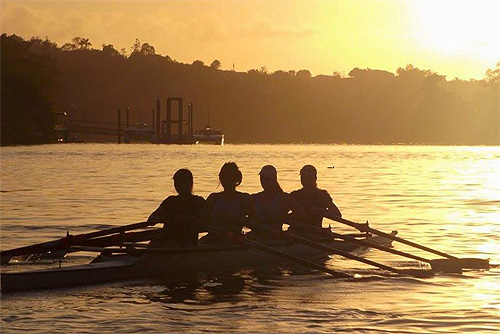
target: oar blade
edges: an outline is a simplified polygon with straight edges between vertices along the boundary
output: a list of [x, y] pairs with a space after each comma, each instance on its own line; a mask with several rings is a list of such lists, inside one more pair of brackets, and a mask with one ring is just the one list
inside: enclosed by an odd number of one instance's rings
[[462, 272], [462, 264], [459, 259], [433, 259], [435, 260], [430, 260], [429, 262], [433, 271], [437, 272], [446, 273], [456, 273], [461, 274]]
[[488, 259], [472, 258], [460, 258], [456, 259], [438, 259], [430, 260], [430, 263], [433, 270], [437, 272], [456, 273], [462, 273], [462, 269], [480, 269], [489, 270], [490, 267]]
[[471, 258], [460, 258], [459, 261], [464, 269], [480, 269], [489, 270], [490, 266], [489, 261], [489, 259]]

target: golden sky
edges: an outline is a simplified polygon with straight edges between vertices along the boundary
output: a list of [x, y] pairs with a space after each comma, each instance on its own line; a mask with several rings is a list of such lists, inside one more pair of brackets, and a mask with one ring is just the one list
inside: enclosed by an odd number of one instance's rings
[[324, 74], [331, 75], [335, 70], [346, 75], [355, 67], [387, 70], [391, 72], [410, 63], [422, 69], [430, 69], [450, 78], [482, 79], [487, 68], [493, 68], [500, 59], [500, 0], [475, 0], [471, 1], [453, 0], [306, 0], [302, 1], [250, 0], [198, 1], [185, 0], [181, 1], [1, 1], [1, 32], [28, 38], [34, 36], [47, 37], [61, 46], [76, 36], [89, 38], [94, 48], [101, 48], [103, 43], [112, 44], [118, 49], [125, 48], [129, 50], [136, 38], [154, 46], [157, 53], [170, 56], [180, 62], [189, 63], [197, 59], [209, 64], [215, 59], [221, 60], [223, 69], [231, 69], [234, 63], [236, 71], [245, 71], [266, 66], [269, 71], [309, 69], [313, 75]]

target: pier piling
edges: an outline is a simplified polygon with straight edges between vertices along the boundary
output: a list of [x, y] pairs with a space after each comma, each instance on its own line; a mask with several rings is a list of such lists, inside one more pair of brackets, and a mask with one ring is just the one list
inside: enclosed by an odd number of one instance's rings
[[160, 118], [161, 120], [160, 98], [157, 98], [156, 103], [156, 126], [157, 142], [160, 143], [161, 133], [160, 134], [161, 127], [161, 123]]
[[117, 133], [118, 131], [118, 136], [117, 141], [119, 145], [121, 142], [121, 111], [122, 110], [118, 109], [118, 129]]

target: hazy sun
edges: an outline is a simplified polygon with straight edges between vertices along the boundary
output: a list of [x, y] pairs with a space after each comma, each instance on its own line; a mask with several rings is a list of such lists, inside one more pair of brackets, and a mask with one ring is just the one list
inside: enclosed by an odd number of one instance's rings
[[443, 0], [429, 1], [421, 0], [411, 2], [410, 9], [414, 11], [416, 36], [423, 46], [446, 56], [467, 56], [495, 62], [500, 57], [500, 21], [498, 17], [500, 10], [500, 1], [492, 0], [464, 1], [454, 0]]

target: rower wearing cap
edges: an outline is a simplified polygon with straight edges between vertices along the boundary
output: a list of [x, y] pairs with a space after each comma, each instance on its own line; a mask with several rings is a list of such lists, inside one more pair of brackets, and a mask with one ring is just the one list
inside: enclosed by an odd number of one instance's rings
[[[317, 186], [317, 171], [315, 167], [311, 165], [304, 165], [300, 171], [300, 176], [302, 187], [301, 189], [291, 192], [291, 196], [301, 205], [305, 212], [307, 224], [313, 225], [314, 227], [321, 228], [323, 217], [327, 214], [331, 216], [341, 217], [342, 216], [340, 211], [333, 201], [329, 193], [325, 190], [319, 189]], [[291, 225], [291, 231], [296, 232], [302, 232], [305, 230], [297, 225]]]
[[[261, 224], [276, 230], [282, 230], [282, 225], [285, 221], [290, 211], [294, 214], [294, 218], [298, 220], [304, 220], [305, 217], [303, 209], [291, 195], [283, 191], [277, 179], [277, 171], [275, 167], [271, 165], [265, 165], [259, 173], [260, 177], [260, 181], [263, 191], [252, 195], [256, 211]], [[273, 237], [269, 232], [256, 230], [250, 232], [257, 237]]]
[[180, 219], [180, 216], [187, 216], [204, 221], [209, 221], [209, 215], [205, 200], [200, 196], [192, 195], [193, 185], [193, 175], [189, 169], [180, 169], [173, 175], [174, 186], [178, 194], [167, 197], [155, 211], [148, 217], [148, 222], [160, 222], [164, 224], [161, 234], [158, 238], [152, 241], [151, 246], [174, 247], [196, 247], [198, 242], [198, 237], [199, 227], [192, 223]]

